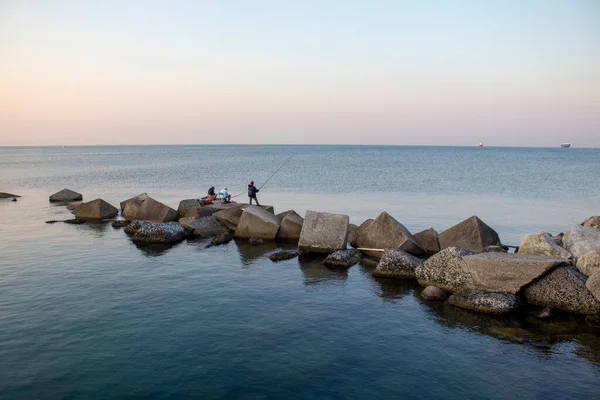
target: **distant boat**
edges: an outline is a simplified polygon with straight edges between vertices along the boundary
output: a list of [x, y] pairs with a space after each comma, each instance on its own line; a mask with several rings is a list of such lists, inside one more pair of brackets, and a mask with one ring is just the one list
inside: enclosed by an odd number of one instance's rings
[[569, 143], [562, 143], [561, 146], [561, 148], [570, 148], [571, 144]]
[[483, 142], [480, 142], [479, 145], [479, 147], [483, 147]]

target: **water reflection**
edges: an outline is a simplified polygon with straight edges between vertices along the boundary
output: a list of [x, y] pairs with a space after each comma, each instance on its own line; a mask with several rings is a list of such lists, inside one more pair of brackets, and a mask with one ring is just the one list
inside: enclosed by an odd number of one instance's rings
[[162, 256], [166, 254], [174, 247], [178, 245], [178, 243], [174, 244], [141, 244], [132, 242], [140, 251], [144, 255], [148, 257], [157, 257]]
[[348, 277], [348, 268], [331, 268], [323, 264], [323, 260], [327, 257], [324, 255], [303, 254], [305, 255], [300, 255], [298, 259], [299, 265], [304, 277], [303, 283], [308, 287], [312, 286], [316, 287], [324, 285], [344, 283]]
[[276, 242], [272, 241], [265, 240], [263, 244], [255, 245], [250, 245], [246, 239], [235, 238], [234, 240], [239, 252], [241, 261], [244, 266], [249, 266], [256, 260], [264, 256], [277, 248], [278, 246]]

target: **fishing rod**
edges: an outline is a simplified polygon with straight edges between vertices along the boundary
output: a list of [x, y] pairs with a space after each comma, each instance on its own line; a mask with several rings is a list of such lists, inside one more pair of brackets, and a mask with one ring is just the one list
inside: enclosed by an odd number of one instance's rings
[[[294, 152], [290, 157], [285, 160], [275, 171], [258, 189], [259, 190], [261, 190], [287, 163], [292, 159], [295, 154]], [[231, 198], [234, 198], [240, 196], [246, 192], [243, 192], [234, 196], [231, 196]]]

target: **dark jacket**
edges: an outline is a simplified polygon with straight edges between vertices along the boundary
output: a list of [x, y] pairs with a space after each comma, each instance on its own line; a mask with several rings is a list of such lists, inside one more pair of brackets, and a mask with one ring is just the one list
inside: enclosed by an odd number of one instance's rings
[[258, 190], [254, 185], [250, 185], [249, 183], [248, 188], [248, 196], [251, 197], [256, 197], [256, 193], [259, 192], [259, 188]]
[[216, 194], [214, 188], [215, 187], [211, 187], [208, 191], [208, 194], [212, 196], [215, 196]]

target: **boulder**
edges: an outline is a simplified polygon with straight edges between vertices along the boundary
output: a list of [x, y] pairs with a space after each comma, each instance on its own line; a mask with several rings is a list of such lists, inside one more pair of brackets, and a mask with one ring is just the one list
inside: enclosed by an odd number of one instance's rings
[[128, 220], [141, 220], [155, 222], [167, 222], [177, 220], [178, 215], [177, 211], [143, 193], [130, 199], [124, 201], [120, 203], [123, 217]]
[[[358, 248], [372, 248], [377, 249], [398, 248], [409, 253], [416, 255], [424, 255], [426, 254], [406, 227], [405, 227], [386, 212], [384, 211], [371, 223], [365, 229], [360, 231], [357, 240]], [[372, 252], [366, 251], [367, 254], [377, 257], [382, 255], [378, 252]]]
[[22, 197], [21, 196], [9, 193], [1, 192], [0, 193], [0, 199], [13, 198], [13, 199], [16, 198]]
[[49, 202], [65, 202], [78, 201], [82, 201], [83, 197], [82, 194], [73, 191], [69, 189], [65, 188], [58, 192], [53, 194], [49, 198]]
[[179, 224], [186, 229], [191, 232], [193, 236], [204, 237], [208, 237], [215, 236], [221, 234], [227, 233], [228, 231], [227, 227], [221, 223], [213, 216], [210, 216], [201, 218], [196, 218], [188, 217], [179, 219]]
[[217, 209], [203, 206], [199, 199], [187, 199], [181, 201], [178, 208], [178, 214], [179, 218], [188, 218], [186, 217], [201, 218], [206, 217], [212, 215], [218, 211]]
[[586, 227], [590, 227], [598, 229], [600, 229], [600, 216], [592, 216], [584, 221], [582, 224], [582, 226]]
[[544, 320], [547, 319], [551, 318], [553, 316], [553, 312], [552, 308], [548, 307], [546, 307], [541, 310], [530, 313], [530, 315], [534, 316], [535, 318]]
[[484, 253], [489, 253], [493, 252], [502, 253], [508, 253], [508, 249], [503, 246], [493, 245], [489, 246], [484, 247]]
[[187, 237], [187, 232], [178, 222], [149, 222], [141, 226], [133, 236], [132, 240], [137, 243], [144, 244], [162, 244], [175, 243], [181, 241]]
[[216, 212], [213, 216], [223, 224], [230, 230], [235, 230], [240, 220], [243, 210], [241, 207], [232, 207]]
[[426, 253], [430, 255], [435, 254], [440, 251], [439, 235], [435, 229], [431, 227], [431, 228], [424, 230], [413, 235], [416, 240], [421, 248], [426, 251]]
[[385, 250], [377, 267], [373, 272], [373, 276], [379, 277], [407, 279], [415, 279], [415, 271], [416, 267], [422, 264], [422, 260], [399, 249], [395, 248], [390, 248]]
[[469, 277], [461, 291], [488, 293], [494, 292], [516, 294], [524, 287], [540, 277], [558, 267], [570, 265], [570, 261], [563, 259], [529, 255], [525, 255], [520, 252], [517, 254], [493, 253], [481, 253], [464, 256], [459, 268]]
[[277, 239], [299, 239], [304, 219], [293, 210], [289, 210], [284, 213], [278, 214], [277, 217], [281, 218], [281, 222], [279, 230], [277, 234]]
[[143, 226], [149, 223], [149, 222], [137, 220], [135, 220], [129, 223], [126, 227], [125, 226], [124, 232], [129, 235], [133, 235]]
[[435, 286], [427, 286], [421, 293], [421, 297], [426, 300], [446, 300], [450, 295], [451, 294], [447, 291], [442, 289]]
[[248, 245], [252, 246], [256, 246], [264, 244], [264, 239], [255, 237], [252, 237], [248, 239]]
[[253, 205], [243, 210], [235, 231], [234, 237], [245, 238], [259, 238], [272, 240], [276, 238], [281, 222], [280, 218], [272, 213], [267, 211], [260, 207]]
[[519, 247], [519, 254], [525, 254], [541, 256], [569, 259], [573, 256], [566, 250], [558, 245], [557, 245], [556, 240], [549, 234], [542, 231], [527, 235], [521, 240]]
[[432, 285], [451, 292], [460, 291], [464, 291], [468, 282], [470, 282], [470, 276], [462, 270], [463, 258], [474, 253], [459, 247], [450, 247], [441, 251], [424, 262], [415, 268], [415, 275], [418, 281], [421, 286], [428, 286]]
[[298, 256], [298, 251], [282, 250], [271, 253], [269, 256], [269, 259], [274, 262], [276, 262], [290, 259], [294, 258]]
[[573, 256], [575, 260], [576, 260], [592, 250], [600, 250], [600, 230], [592, 227], [586, 227], [578, 225], [573, 227], [566, 232], [563, 238], [563, 243], [565, 247]]
[[348, 231], [348, 242], [351, 246], [355, 248], [358, 247], [357, 244], [358, 232], [359, 226], [354, 224], [349, 224]]
[[298, 246], [301, 253], [331, 253], [347, 248], [347, 243], [349, 216], [345, 215], [311, 211], [310, 210], [306, 213], [301, 232]]
[[325, 265], [336, 267], [349, 267], [356, 264], [360, 262], [361, 256], [360, 251], [353, 249], [345, 249], [343, 250], [339, 250], [333, 253], [328, 255], [324, 262]]
[[211, 241], [211, 245], [220, 245], [228, 243], [232, 240], [234, 239], [234, 234], [229, 231], [227, 231], [227, 232], [219, 234], [212, 239]]
[[589, 277], [586, 282], [586, 287], [599, 302], [600, 300], [600, 271], [597, 271]]
[[118, 209], [113, 206], [105, 201], [101, 199], [97, 199], [92, 201], [80, 204], [74, 211], [76, 218], [81, 219], [91, 219], [98, 220], [115, 217], [118, 213]]
[[474, 311], [493, 314], [504, 314], [514, 310], [520, 306], [520, 299], [516, 295], [504, 293], [461, 293], [451, 295], [448, 299], [448, 303], [458, 307]]
[[440, 249], [452, 247], [461, 247], [467, 250], [475, 252], [483, 252], [486, 246], [497, 245], [501, 245], [498, 234], [476, 216], [473, 216], [455, 225], [439, 234]]
[[559, 267], [549, 274], [527, 287], [524, 292], [524, 297], [528, 303], [544, 307], [549, 307], [575, 313], [586, 314], [596, 314], [600, 312], [600, 303], [586, 287], [586, 277], [578, 269], [571, 267]]
[[114, 228], [123, 228], [129, 225], [130, 223], [130, 221], [124, 220], [116, 220], [112, 222], [111, 225]]
[[600, 250], [593, 250], [583, 255], [583, 256], [578, 259], [576, 265], [580, 272], [589, 277], [591, 277], [596, 271], [600, 271]]

